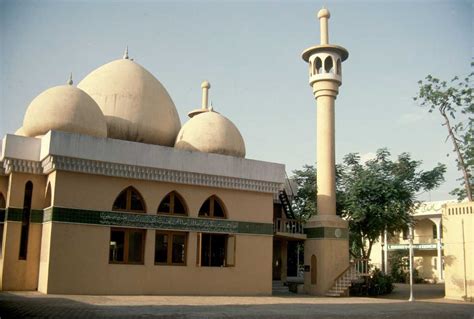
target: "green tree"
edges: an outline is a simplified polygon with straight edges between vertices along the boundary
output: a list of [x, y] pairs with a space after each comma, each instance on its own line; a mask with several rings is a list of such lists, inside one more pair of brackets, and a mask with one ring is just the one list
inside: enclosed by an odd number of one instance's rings
[[[458, 169], [462, 172], [461, 185], [464, 187], [454, 189], [450, 194], [455, 195], [461, 200], [467, 197], [469, 201], [473, 201], [474, 183], [474, 178], [472, 170], [474, 166], [474, 101], [473, 90], [471, 83], [474, 72], [463, 78], [455, 77], [448, 83], [430, 75], [426, 76], [425, 80], [419, 80], [419, 91], [413, 99], [418, 102], [420, 106], [427, 107], [430, 113], [437, 109], [443, 120], [442, 125], [446, 127], [448, 134], [446, 140], [450, 139], [453, 145], [453, 151], [456, 155], [456, 161]], [[473, 62], [470, 67], [474, 66]]]
[[358, 154], [349, 154], [344, 157], [341, 175], [340, 196], [339, 200], [341, 209], [341, 214], [349, 223], [351, 250], [353, 254], [365, 258], [370, 256], [372, 246], [378, 239], [381, 233], [385, 230], [391, 234], [401, 230], [411, 223], [411, 214], [416, 207], [416, 194], [422, 190], [431, 190], [440, 185], [444, 180], [443, 176], [446, 169], [443, 164], [439, 164], [431, 170], [427, 171], [418, 170], [422, 162], [413, 160], [409, 154], [405, 153], [400, 154], [395, 162], [390, 159], [390, 152], [386, 149], [379, 149], [374, 159], [362, 163]]
[[297, 192], [296, 192], [293, 204], [293, 210], [296, 216], [299, 220], [306, 221], [315, 213], [316, 209], [316, 170], [314, 166], [308, 165], [304, 165], [302, 169], [293, 171], [293, 179], [297, 185]]
[[[386, 149], [377, 150], [376, 158], [363, 163], [358, 154], [349, 154], [344, 157], [343, 163], [337, 166], [336, 175], [336, 183], [337, 213], [349, 222], [349, 235], [352, 254], [357, 257], [368, 258], [373, 245], [384, 230], [393, 233], [401, 230], [411, 223], [411, 214], [417, 203], [415, 197], [417, 192], [424, 190], [430, 190], [440, 185], [444, 180], [445, 165], [440, 164], [428, 171], [418, 170], [422, 162], [413, 160], [408, 153], [401, 153], [395, 162], [390, 159], [390, 152]], [[311, 166], [306, 165], [302, 170], [293, 171], [299, 187], [296, 198], [296, 206], [301, 205], [299, 208], [308, 218], [318, 210], [315, 203], [316, 196], [315, 177], [316, 170]]]

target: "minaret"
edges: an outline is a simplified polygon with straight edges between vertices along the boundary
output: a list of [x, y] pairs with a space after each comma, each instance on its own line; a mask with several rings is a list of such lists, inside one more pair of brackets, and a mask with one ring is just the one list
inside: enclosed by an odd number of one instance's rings
[[316, 14], [320, 21], [320, 45], [314, 46], [307, 49], [302, 53], [303, 60], [309, 63], [309, 82], [317, 103], [317, 215], [311, 217], [306, 226], [307, 239], [305, 243], [305, 265], [305, 269], [310, 271], [305, 273], [305, 289], [309, 294], [323, 295], [332, 287], [335, 278], [349, 265], [349, 255], [347, 222], [336, 215], [335, 155], [335, 102], [342, 80], [341, 62], [348, 58], [348, 52], [345, 48], [335, 45], [329, 44], [328, 23], [330, 12], [324, 8]]

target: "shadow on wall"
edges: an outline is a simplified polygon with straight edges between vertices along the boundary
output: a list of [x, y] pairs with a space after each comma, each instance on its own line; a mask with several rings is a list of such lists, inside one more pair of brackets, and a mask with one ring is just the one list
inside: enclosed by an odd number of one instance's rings
[[453, 255], [448, 255], [444, 256], [444, 261], [445, 265], [451, 266], [454, 265], [454, 261], [455, 262], [457, 258]]

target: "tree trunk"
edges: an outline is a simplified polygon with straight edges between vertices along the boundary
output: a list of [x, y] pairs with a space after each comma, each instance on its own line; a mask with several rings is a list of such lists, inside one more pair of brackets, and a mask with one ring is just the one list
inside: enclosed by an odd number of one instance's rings
[[445, 113], [442, 108], [440, 108], [440, 112], [441, 114], [444, 118], [446, 122], [446, 125], [448, 129], [449, 136], [450, 136], [454, 146], [455, 151], [457, 155], [459, 164], [463, 173], [464, 184], [466, 189], [466, 194], [469, 201], [473, 201], [472, 196], [471, 187], [468, 174], [461, 151], [460, 152], [459, 146], [453, 131], [448, 117]]

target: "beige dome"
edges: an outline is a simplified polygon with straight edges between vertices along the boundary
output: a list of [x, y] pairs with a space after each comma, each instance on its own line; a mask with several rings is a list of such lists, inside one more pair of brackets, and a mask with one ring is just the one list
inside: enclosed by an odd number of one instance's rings
[[24, 127], [21, 127], [17, 129], [14, 134], [20, 136], [25, 136], [25, 134], [23, 128]]
[[30, 104], [25, 114], [22, 127], [17, 133], [32, 137], [44, 135], [50, 130], [55, 130], [82, 134], [100, 137], [107, 137], [107, 129], [105, 119], [99, 107], [93, 99], [83, 91], [71, 85], [63, 85], [48, 89], [36, 97]]
[[245, 143], [238, 129], [229, 119], [218, 113], [211, 111], [207, 111], [193, 116], [181, 129], [176, 140], [175, 147], [180, 149], [228, 155], [239, 157], [245, 157]]
[[97, 103], [104, 114], [107, 122], [108, 137], [125, 140], [169, 146], [173, 145], [181, 126], [180, 120], [175, 106], [168, 93], [162, 85], [153, 75], [138, 64], [128, 59], [119, 59], [104, 65], [93, 71], [79, 83], [78, 87], [88, 93]]

